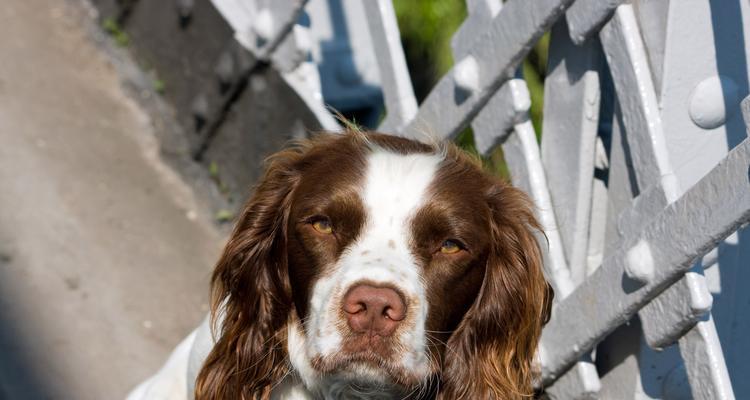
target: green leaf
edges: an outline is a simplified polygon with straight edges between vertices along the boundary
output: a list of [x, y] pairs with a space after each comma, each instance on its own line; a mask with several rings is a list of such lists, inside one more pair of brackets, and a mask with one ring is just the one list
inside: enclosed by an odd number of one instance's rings
[[234, 213], [232, 211], [224, 209], [220, 209], [222, 210], [217, 211], [215, 215], [215, 220], [222, 223], [231, 221], [234, 217]]
[[111, 36], [116, 44], [121, 47], [126, 47], [129, 43], [129, 37], [126, 32], [124, 32], [115, 19], [111, 17], [109, 17], [103, 20], [102, 25], [103, 29]]
[[215, 161], [211, 161], [209, 165], [208, 170], [210, 177], [215, 179], [218, 178], [219, 171], [219, 167]]
[[162, 79], [156, 78], [153, 82], [153, 88], [156, 92], [161, 94], [164, 93], [165, 89], [165, 83]]

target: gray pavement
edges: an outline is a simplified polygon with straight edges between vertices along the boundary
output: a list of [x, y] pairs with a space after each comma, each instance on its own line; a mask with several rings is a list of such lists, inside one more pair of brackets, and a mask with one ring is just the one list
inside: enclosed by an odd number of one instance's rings
[[172, 347], [200, 321], [206, 310], [208, 276], [221, 248], [222, 236], [196, 200], [190, 187], [159, 159], [152, 119], [125, 93], [115, 69], [83, 28], [90, 17], [78, 3], [61, 0], [3, 0], [0, 9], [0, 399], [121, 399], [132, 386], [158, 368]]

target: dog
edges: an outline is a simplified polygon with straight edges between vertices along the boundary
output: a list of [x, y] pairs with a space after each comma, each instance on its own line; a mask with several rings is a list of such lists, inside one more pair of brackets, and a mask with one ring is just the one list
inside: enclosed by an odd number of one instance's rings
[[160, 372], [134, 390], [128, 399], [416, 399], [510, 399], [533, 396], [534, 358], [542, 327], [549, 317], [553, 293], [544, 276], [540, 245], [536, 239], [542, 233], [527, 195], [482, 170], [481, 162], [448, 143], [431, 144], [379, 133], [351, 131], [343, 134], [325, 133], [292, 145], [269, 158], [266, 171], [241, 213], [211, 279], [211, 316], [177, 348]]

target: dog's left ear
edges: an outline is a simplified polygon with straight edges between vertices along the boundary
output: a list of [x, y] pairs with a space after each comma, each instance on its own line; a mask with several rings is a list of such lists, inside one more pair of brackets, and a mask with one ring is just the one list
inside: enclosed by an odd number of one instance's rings
[[512, 399], [533, 396], [532, 382], [534, 375], [532, 364], [543, 324], [549, 319], [553, 291], [544, 278], [541, 251], [534, 233], [541, 233], [541, 228], [534, 216], [532, 203], [523, 192], [498, 181], [487, 194], [490, 213], [491, 246], [488, 257], [483, 285], [476, 300], [457, 329], [449, 340], [442, 377], [443, 384], [439, 395], [440, 399]]
[[296, 165], [303, 155], [303, 148], [293, 147], [276, 154], [270, 159], [265, 174], [239, 217], [237, 224], [213, 273], [211, 292], [211, 313], [216, 341], [197, 378], [195, 396], [197, 400], [242, 399], [269, 398], [271, 389], [287, 373], [286, 327], [292, 306], [286, 256], [286, 228], [291, 206], [291, 198], [301, 176]]

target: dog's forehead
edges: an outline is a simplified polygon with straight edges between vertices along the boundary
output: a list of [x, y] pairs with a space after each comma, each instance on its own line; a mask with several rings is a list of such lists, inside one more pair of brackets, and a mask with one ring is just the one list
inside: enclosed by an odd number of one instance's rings
[[[471, 210], [478, 211], [484, 201], [485, 173], [467, 157], [461, 157], [460, 151], [449, 146], [432, 146], [406, 139], [376, 134], [366, 139], [357, 140], [350, 137], [330, 142], [311, 151], [305, 159], [301, 183], [295, 195], [295, 208], [298, 213], [327, 215], [331, 211], [333, 219], [346, 218], [354, 208], [365, 223], [407, 224], [414, 221], [412, 217], [421, 209], [432, 204], [432, 210], [444, 210], [440, 214], [451, 215], [459, 219], [475, 222]], [[344, 212], [332, 211], [343, 207]]]
[[367, 157], [362, 193], [363, 200], [374, 223], [384, 223], [391, 225], [404, 222], [414, 210], [424, 203], [428, 194], [428, 189], [432, 184], [443, 157], [437, 154], [423, 153], [400, 154], [376, 148]]
[[319, 205], [341, 200], [350, 201], [354, 196], [362, 208], [363, 214], [368, 223], [408, 224], [418, 211], [429, 205], [435, 205], [444, 210], [444, 214], [477, 222], [472, 214], [480, 210], [485, 201], [486, 173], [466, 157], [461, 157], [456, 149], [445, 151], [430, 147], [394, 148], [371, 142], [364, 142], [350, 148], [342, 146], [331, 152], [338, 154], [328, 159], [323, 165], [318, 165], [317, 172], [306, 176], [307, 183], [317, 186], [317, 190], [303, 190], [307, 193], [321, 193]]

